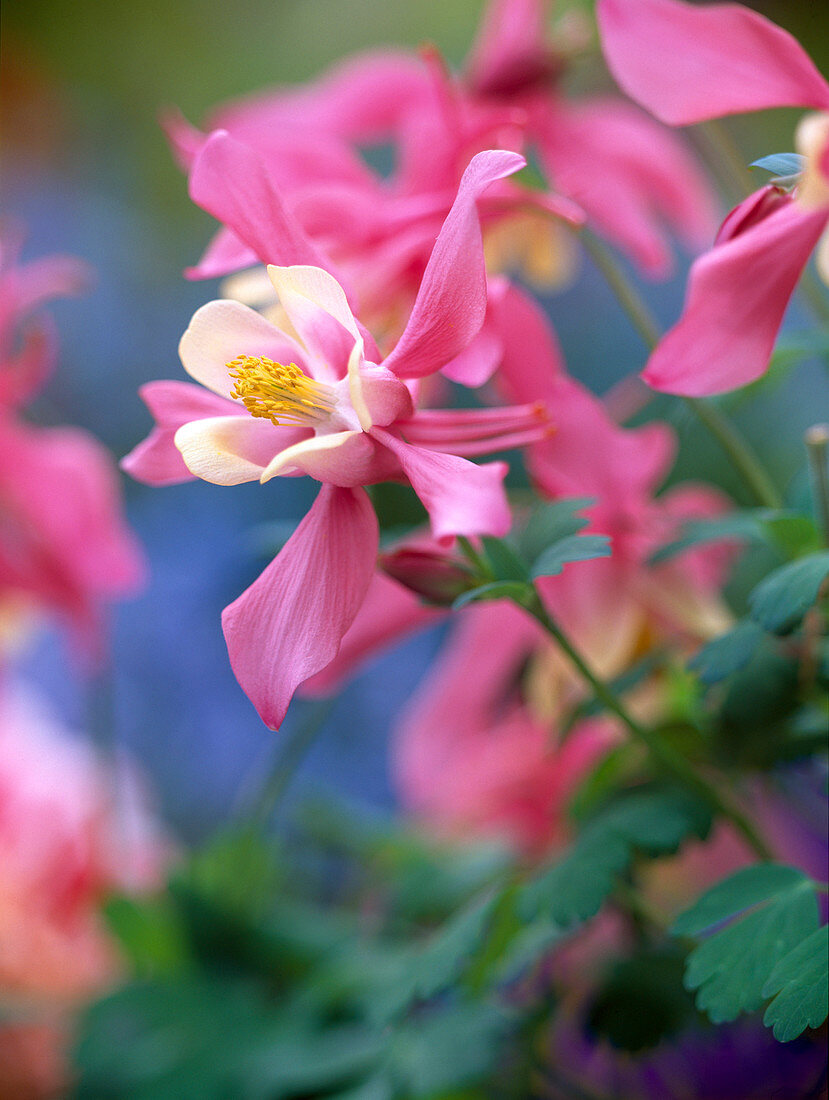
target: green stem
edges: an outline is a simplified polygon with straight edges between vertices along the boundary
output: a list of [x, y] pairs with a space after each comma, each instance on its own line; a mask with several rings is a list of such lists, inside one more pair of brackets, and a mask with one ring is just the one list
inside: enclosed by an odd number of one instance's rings
[[654, 349], [658, 343], [661, 335], [659, 326], [644, 300], [622, 271], [609, 249], [591, 231], [584, 229], [580, 235], [584, 247], [610, 287], [634, 327], [650, 350]]
[[292, 732], [283, 745], [273, 768], [266, 777], [247, 815], [254, 830], [258, 831], [266, 828], [276, 808], [290, 784], [298, 767], [306, 755], [333, 708], [334, 699], [328, 698], [312, 704], [303, 719]]
[[[757, 455], [736, 428], [715, 405], [696, 398], [681, 398], [719, 443], [729, 457], [758, 504], [775, 509], [781, 507], [781, 498]], [[586, 249], [605, 278], [634, 327], [650, 350], [655, 348], [660, 338], [659, 326], [644, 301], [625, 275], [606, 246], [588, 231], [582, 231], [582, 238]]]
[[829, 469], [827, 465], [827, 454], [829, 454], [829, 424], [817, 424], [809, 428], [805, 435], [805, 441], [809, 463], [815, 512], [822, 530], [825, 543], [829, 547]]
[[685, 397], [684, 402], [717, 440], [730, 459], [758, 504], [771, 509], [779, 509], [783, 504], [779, 493], [759, 459], [748, 443], [716, 405], [698, 398]]
[[713, 785], [697, 773], [687, 759], [653, 730], [637, 722], [614, 693], [593, 671], [547, 611], [536, 589], [533, 589], [532, 600], [522, 605], [557, 643], [606, 709], [620, 719], [635, 740], [644, 745], [655, 762], [708, 804], [714, 812], [729, 819], [760, 858], [766, 860], [772, 857], [763, 840], [741, 810], [724, 797]]

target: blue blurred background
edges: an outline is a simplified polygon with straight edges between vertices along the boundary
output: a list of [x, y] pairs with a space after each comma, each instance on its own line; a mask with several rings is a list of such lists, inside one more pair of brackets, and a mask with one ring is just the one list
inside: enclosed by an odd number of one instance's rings
[[[174, 165], [157, 121], [160, 109], [175, 104], [196, 124], [215, 103], [271, 84], [307, 80], [347, 52], [378, 44], [436, 43], [455, 64], [463, 58], [483, 4], [456, 0], [247, 0], [230, 6], [221, 0], [134, 0], [129, 5], [85, 0], [4, 0], [2, 7], [2, 214], [27, 226], [26, 258], [58, 251], [77, 254], [95, 266], [98, 282], [86, 298], [54, 305], [63, 350], [58, 372], [29, 415], [43, 424], [81, 424], [121, 457], [145, 435], [151, 422], [135, 391], [148, 379], [181, 376], [176, 345], [193, 311], [217, 293], [217, 284], [187, 282], [180, 272], [200, 255], [215, 223], [187, 199], [185, 180]], [[159, 490], [125, 482], [129, 519], [146, 549], [151, 578], [142, 596], [120, 606], [114, 614], [112, 668], [91, 685], [76, 674], [57, 635], [47, 634], [23, 662], [68, 722], [132, 749], [149, 775], [168, 820], [188, 839], [204, 835], [244, 800], [284, 736], [302, 720], [307, 704], [295, 704], [280, 735], [266, 731], [229, 671], [219, 614], [265, 565], [262, 524], [300, 518], [313, 496], [314, 486], [300, 479], [228, 489], [197, 483]], [[340, 696], [302, 769], [294, 792], [324, 786], [380, 808], [393, 805], [384, 749], [394, 714], [418, 681], [439, 643], [440, 629], [413, 639], [374, 662]], [[548, 302], [572, 372], [600, 393], [643, 364], [643, 349], [599, 277], [585, 264], [575, 285]], [[746, 430], [785, 482], [800, 462], [798, 439], [829, 392], [821, 365], [808, 363], [779, 390], [760, 394], [750, 408], [737, 410]], [[829, 8], [809, 0], [756, 5], [798, 35], [825, 71], [829, 52]], [[748, 161], [790, 147], [795, 113], [780, 111], [727, 124]], [[717, 452], [695, 436], [682, 452], [677, 474], [709, 477], [734, 488]], [[670, 282], [643, 288], [665, 323], [678, 315], [687, 257]], [[793, 307], [787, 330], [796, 334], [809, 318]], [[596, 85], [608, 86], [597, 62]]]

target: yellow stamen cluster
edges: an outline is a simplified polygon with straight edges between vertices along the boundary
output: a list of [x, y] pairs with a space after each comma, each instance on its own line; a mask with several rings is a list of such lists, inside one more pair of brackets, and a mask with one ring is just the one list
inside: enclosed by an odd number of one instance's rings
[[264, 356], [240, 355], [226, 365], [235, 384], [230, 396], [241, 401], [252, 416], [269, 419], [276, 425], [287, 423], [305, 423], [327, 419], [334, 410], [334, 396], [330, 387], [311, 379], [294, 363], [284, 365]]

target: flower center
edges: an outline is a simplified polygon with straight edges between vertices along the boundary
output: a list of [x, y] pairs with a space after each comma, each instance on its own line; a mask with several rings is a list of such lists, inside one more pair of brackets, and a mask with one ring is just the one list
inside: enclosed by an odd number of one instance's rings
[[335, 397], [332, 387], [311, 379], [294, 363], [284, 365], [269, 358], [240, 355], [227, 364], [228, 371], [235, 384], [230, 396], [241, 401], [252, 416], [269, 419], [276, 425], [287, 423], [312, 423], [327, 420], [335, 409]]

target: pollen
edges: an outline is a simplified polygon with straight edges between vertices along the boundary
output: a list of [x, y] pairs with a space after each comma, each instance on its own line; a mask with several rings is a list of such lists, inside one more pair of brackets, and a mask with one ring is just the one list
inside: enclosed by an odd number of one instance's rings
[[334, 410], [335, 398], [331, 387], [310, 378], [294, 363], [285, 365], [263, 356], [240, 355], [226, 365], [234, 386], [230, 396], [242, 402], [252, 416], [269, 419], [276, 425], [288, 423], [312, 424], [328, 419]]

